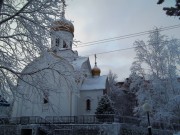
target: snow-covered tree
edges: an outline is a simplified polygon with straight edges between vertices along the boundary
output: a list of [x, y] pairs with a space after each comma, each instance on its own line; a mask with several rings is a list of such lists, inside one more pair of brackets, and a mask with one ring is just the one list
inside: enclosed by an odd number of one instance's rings
[[116, 102], [112, 99], [115, 99], [116, 94], [120, 91], [119, 90], [118, 86], [116, 86], [118, 76], [116, 75], [118, 74], [113, 73], [110, 69], [108, 76], [108, 80], [110, 91], [108, 94], [109, 98], [114, 102]]
[[[113, 102], [115, 114], [118, 115], [127, 115], [125, 116], [133, 115], [132, 110], [133, 110], [135, 95], [134, 97], [134, 93], [130, 92], [128, 86], [129, 88], [129, 82], [127, 78], [124, 82], [118, 82], [117, 79], [117, 75], [113, 73], [110, 71], [108, 75], [108, 79], [110, 88], [111, 92], [110, 90], [109, 96], [112, 102]], [[124, 90], [124, 87], [126, 87], [126, 90]]]
[[113, 118], [110, 116], [109, 118], [109, 115], [113, 115], [114, 113], [114, 108], [112, 102], [108, 96], [107, 95], [103, 95], [105, 96], [102, 96], [99, 102], [98, 101], [98, 105], [95, 113], [96, 114], [98, 119], [100, 119]]
[[117, 88], [115, 85], [117, 82], [117, 78], [118, 78], [117, 74], [115, 74], [110, 70], [108, 75], [108, 79], [109, 85], [111, 89], [111, 91], [118, 89]]
[[142, 115], [142, 105], [146, 102], [152, 105], [153, 109], [151, 115], [154, 119], [159, 120], [165, 120], [173, 118], [180, 118], [179, 112], [180, 114], [179, 109], [171, 105], [174, 102], [178, 103], [176, 96], [179, 97], [180, 93], [180, 82], [178, 78], [179, 77], [180, 55], [180, 41], [176, 39], [169, 39], [164, 35], [160, 35], [160, 29], [156, 28], [149, 36], [149, 41], [148, 39], [147, 44], [143, 41], [135, 41], [134, 44], [136, 48], [136, 57], [131, 69], [132, 73], [130, 77], [132, 81], [130, 88], [130, 90], [134, 91], [136, 94], [138, 105], [135, 109], [137, 115]]
[[[9, 90], [13, 93], [16, 87], [17, 81], [16, 83], [17, 78], [21, 76], [21, 72], [24, 67], [38, 56], [48, 48], [49, 44], [49, 38], [50, 34], [49, 31], [49, 27], [54, 19], [58, 16], [58, 18], [61, 14], [61, 6], [64, 0], [1, 0], [0, 3], [0, 94], [5, 97], [10, 93], [6, 91]], [[30, 73], [25, 73], [22, 75], [29, 75], [34, 74], [38, 72], [38, 70]]]

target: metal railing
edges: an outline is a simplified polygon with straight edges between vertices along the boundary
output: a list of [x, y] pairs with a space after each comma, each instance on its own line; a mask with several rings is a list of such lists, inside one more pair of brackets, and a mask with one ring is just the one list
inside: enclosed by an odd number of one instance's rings
[[[139, 126], [141, 121], [139, 118], [133, 117], [124, 116], [106, 115], [82, 115], [80, 116], [48, 116], [44, 118], [43, 118], [39, 116], [34, 116], [16, 117], [9, 118], [7, 117], [3, 117], [5, 118], [0, 117], [0, 125], [15, 125], [20, 124], [24, 125], [31, 124], [50, 125], [55, 124], [91, 124], [110, 123], [116, 122], [121, 123], [125, 123], [133, 125]], [[180, 130], [180, 124], [176, 123], [169, 123], [169, 125], [166, 123], [152, 122], [152, 127], [156, 129], [163, 129], [176, 130]]]
[[117, 119], [118, 122], [121, 123], [126, 123], [135, 125], [139, 125], [141, 121], [140, 119], [136, 117], [124, 116], [118, 116]]
[[0, 125], [5, 124], [20, 124], [24, 125], [29, 124], [77, 124], [89, 124], [107, 122], [111, 123], [114, 122], [114, 115], [82, 115], [80, 116], [48, 116], [44, 118], [43, 118], [39, 116], [24, 116], [22, 117], [0, 118]]
[[83, 115], [79, 116], [48, 116], [44, 118], [54, 124], [90, 124], [106, 122], [108, 123], [109, 121], [110, 123], [114, 122], [114, 115]]
[[29, 124], [41, 124], [43, 122], [43, 118], [42, 118], [39, 116], [25, 116], [23, 117], [15, 117], [9, 118], [9, 123], [12, 124], [20, 124], [24, 125]]

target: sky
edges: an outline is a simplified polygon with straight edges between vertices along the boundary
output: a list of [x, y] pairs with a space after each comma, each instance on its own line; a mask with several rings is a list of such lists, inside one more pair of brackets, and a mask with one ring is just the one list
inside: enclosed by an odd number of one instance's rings
[[[94, 65], [94, 54], [97, 54], [97, 64], [101, 71], [101, 75], [107, 75], [110, 70], [114, 73], [118, 75], [118, 81], [122, 81], [130, 76], [130, 68], [135, 57], [135, 52], [133, 49], [121, 50], [124, 49], [133, 47], [133, 43], [137, 40], [147, 40], [148, 34], [140, 36], [107, 42], [99, 44], [94, 44], [90, 46], [84, 46], [85, 43], [110, 38], [118, 37], [135, 33], [147, 31], [151, 30], [156, 27], [166, 27], [180, 24], [180, 21], [178, 17], [168, 17], [162, 9], [165, 6], [169, 6], [174, 5], [173, 0], [165, 2], [161, 5], [156, 4], [158, 0], [68, 0], [65, 15], [67, 19], [72, 21], [75, 27], [74, 38], [75, 41], [80, 41], [76, 48], [75, 45], [73, 49], [78, 51], [80, 56], [89, 56], [92, 68]], [[161, 33], [171, 37], [180, 39], [180, 27], [175, 29], [165, 31]], [[119, 51], [108, 53], [99, 54], [97, 53], [107, 52], [121, 49]], [[83, 45], [84, 47], [79, 47]]]

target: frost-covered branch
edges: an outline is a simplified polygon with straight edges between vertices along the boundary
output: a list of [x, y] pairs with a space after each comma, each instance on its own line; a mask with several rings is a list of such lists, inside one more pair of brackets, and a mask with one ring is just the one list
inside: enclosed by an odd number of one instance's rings
[[0, 25], [1, 25], [6, 22], [10, 20], [11, 19], [12, 19], [16, 16], [20, 14], [22, 11], [23, 13], [23, 9], [24, 10], [30, 5], [33, 0], [28, 0], [26, 4], [19, 10], [15, 13], [7, 18], [4, 19], [0, 21]]
[[17, 86], [17, 78], [20, 78], [22, 76], [31, 76], [39, 72], [52, 69], [52, 67], [47, 67], [37, 70], [26, 73], [21, 72], [24, 68], [26, 66], [35, 59], [41, 54], [46, 51], [49, 46], [50, 32], [49, 32], [52, 21], [56, 18], [60, 17], [61, 12], [61, 8], [62, 0], [10, 0], [6, 1], [2, 0], [0, 2], [0, 81], [0, 94], [2, 94], [2, 90], [6, 89], [12, 92], [15, 87], [11, 87], [12, 85]]
[[37, 71], [32, 71], [28, 73], [18, 72], [11, 69], [7, 67], [1, 66], [0, 65], [0, 69], [4, 69], [11, 72], [12, 73], [16, 75], [31, 75], [35, 74], [44, 70], [50, 69], [51, 70], [55, 70], [53, 68], [47, 67], [41, 69], [35, 70]]
[[172, 119], [177, 118], [177, 112], [175, 112], [173, 106], [169, 106], [176, 95], [180, 96], [180, 83], [179, 78], [180, 74], [179, 70], [180, 64], [179, 53], [180, 55], [180, 40], [176, 39], [168, 39], [165, 35], [161, 35], [159, 29], [155, 28], [153, 33], [149, 34], [149, 39], [147, 43], [143, 41], [135, 41], [134, 46], [135, 44], [136, 50], [136, 57], [134, 62], [131, 68], [132, 73], [131, 78], [132, 82], [130, 88], [130, 89], [136, 93], [138, 105], [134, 110], [137, 115], [142, 116], [143, 114], [142, 110], [142, 105], [146, 102], [152, 104], [153, 108], [151, 116], [155, 119], [167, 119], [165, 118]]

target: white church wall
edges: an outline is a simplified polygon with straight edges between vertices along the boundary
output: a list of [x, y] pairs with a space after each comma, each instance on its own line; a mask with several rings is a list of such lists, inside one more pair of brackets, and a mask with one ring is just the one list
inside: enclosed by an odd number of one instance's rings
[[[44, 104], [43, 101], [43, 96], [40, 94], [44, 94], [41, 92], [42, 93], [33, 92], [36, 90], [32, 90], [28, 89], [27, 92], [32, 96], [28, 98], [30, 99], [29, 100], [21, 98], [20, 97], [20, 102], [16, 111], [18, 111], [18, 116], [43, 116], [41, 117], [50, 116], [68, 116], [70, 115], [70, 98], [71, 98], [69, 93], [67, 90], [66, 92], [67, 88], [66, 86], [62, 86], [57, 90], [51, 91], [49, 92], [48, 103]], [[74, 114], [76, 111], [71, 110]], [[64, 83], [66, 83], [65, 80]], [[32, 92], [32, 94], [29, 93]]]
[[8, 106], [0, 106], [0, 117], [8, 117], [10, 113], [10, 109], [12, 109]]
[[[103, 90], [101, 89], [99, 90], [81, 90], [80, 93], [80, 97], [81, 97], [79, 102], [80, 106], [79, 111], [79, 115], [94, 115], [97, 107], [98, 102], [103, 94]], [[90, 99], [91, 105], [90, 110], [87, 110], [87, 106], [86, 102], [89, 98]]]
[[63, 49], [58, 51], [57, 50], [56, 55], [57, 55], [69, 61], [69, 62], [72, 61], [76, 60], [77, 56], [78, 57], [76, 53], [73, 51], [69, 49]]
[[72, 101], [71, 99], [72, 103], [71, 101], [72, 105], [72, 112], [70, 116], [77, 116], [78, 114], [78, 105], [79, 93], [72, 93]]
[[[50, 65], [53, 65], [53, 70], [45, 70], [33, 76], [24, 76], [24, 80], [28, 82], [30, 85], [23, 81], [19, 81], [18, 90], [18, 92], [23, 94], [18, 94], [19, 98], [15, 102], [13, 110], [13, 117], [28, 116], [43, 116], [41, 117], [50, 116], [66, 116], [73, 115], [77, 114], [77, 109], [73, 108], [70, 109], [71, 103], [70, 104], [71, 96], [70, 94], [72, 90], [74, 93], [78, 93], [73, 76], [73, 70], [72, 66], [67, 63], [68, 62], [58, 60], [53, 57], [49, 56], [44, 57], [35, 62], [28, 68], [23, 72], [27, 72], [31, 71], [33, 66], [37, 68], [46, 67]], [[47, 92], [48, 96], [48, 103], [44, 104], [43, 101], [45, 92]], [[73, 103], [76, 104], [77, 100], [73, 99]], [[51, 61], [47, 61], [50, 57]]]

